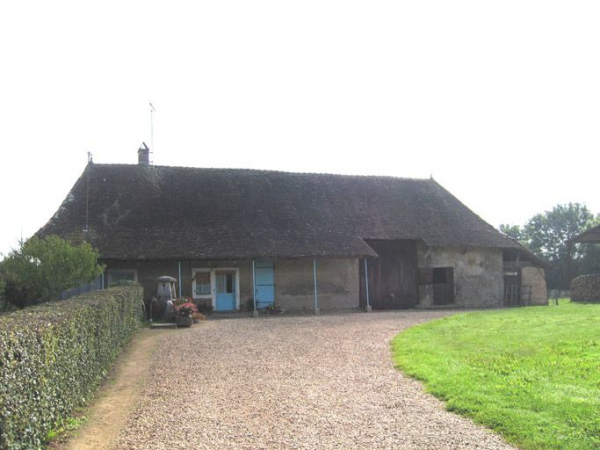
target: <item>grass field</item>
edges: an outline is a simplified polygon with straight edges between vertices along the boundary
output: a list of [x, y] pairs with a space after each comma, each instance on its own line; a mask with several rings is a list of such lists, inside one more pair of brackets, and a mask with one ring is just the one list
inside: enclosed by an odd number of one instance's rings
[[600, 305], [586, 305], [563, 302], [558, 306], [522, 308], [461, 314], [412, 328], [396, 336], [393, 342], [394, 363], [407, 374], [423, 381], [428, 391], [445, 401], [448, 409], [466, 416], [501, 433], [508, 441], [524, 449], [600, 449]]

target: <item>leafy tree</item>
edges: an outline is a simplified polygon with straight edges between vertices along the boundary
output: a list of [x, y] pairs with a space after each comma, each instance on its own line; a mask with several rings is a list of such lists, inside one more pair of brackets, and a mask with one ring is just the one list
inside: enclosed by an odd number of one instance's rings
[[594, 216], [585, 205], [577, 203], [569, 203], [564, 205], [557, 205], [551, 210], [535, 215], [522, 227], [515, 225], [501, 225], [500, 230], [519, 241], [537, 255], [551, 262], [556, 269], [546, 274], [549, 288], [568, 289], [570, 281], [573, 277], [590, 271], [594, 267], [600, 267], [600, 251], [592, 246], [579, 244], [569, 245], [568, 240], [591, 227], [600, 223], [600, 216]]
[[525, 226], [525, 236], [529, 247], [537, 254], [545, 257], [551, 261], [561, 261], [572, 257], [579, 258], [583, 256], [579, 251], [579, 247], [567, 246], [567, 241], [588, 228], [594, 225], [597, 220], [585, 205], [581, 205], [577, 203], [570, 203], [566, 205], [557, 205], [551, 211], [547, 211], [543, 214], [538, 214], [531, 218]]
[[499, 228], [500, 228], [500, 231], [504, 233], [510, 237], [515, 239], [519, 241], [523, 241], [523, 232], [519, 226], [517, 225], [501, 224]]
[[0, 264], [0, 271], [6, 283], [4, 290], [4, 296], [5, 300], [20, 308], [33, 304], [57, 299], [61, 291], [90, 282], [102, 273], [103, 268], [98, 262], [98, 252], [85, 242], [76, 246], [56, 236], [49, 236], [44, 238], [34, 237], [21, 244], [20, 248], [11, 252]]

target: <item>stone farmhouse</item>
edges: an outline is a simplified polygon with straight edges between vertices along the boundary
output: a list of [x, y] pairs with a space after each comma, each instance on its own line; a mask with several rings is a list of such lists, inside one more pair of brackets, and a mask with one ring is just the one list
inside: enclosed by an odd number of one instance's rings
[[370, 308], [497, 307], [516, 304], [545, 304], [547, 299], [544, 269], [545, 263], [477, 216], [433, 179], [407, 179], [390, 177], [295, 173], [238, 169], [218, 169], [154, 166], [149, 163], [149, 149], [144, 145], [138, 152], [138, 165], [89, 163], [54, 216], [38, 233], [42, 235], [55, 234], [73, 241], [88, 240], [99, 252], [107, 270], [101, 280], [105, 287], [124, 278], [142, 283], [147, 299], [156, 294], [157, 277], [166, 275], [179, 279], [178, 294], [212, 304], [217, 312], [244, 309], [256, 302], [258, 309], [277, 301], [283, 309], [317, 311], [324, 309]]

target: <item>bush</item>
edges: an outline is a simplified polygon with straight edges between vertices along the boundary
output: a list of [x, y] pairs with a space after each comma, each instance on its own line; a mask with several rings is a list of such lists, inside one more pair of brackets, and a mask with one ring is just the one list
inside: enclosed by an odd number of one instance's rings
[[6, 450], [41, 449], [49, 433], [63, 423], [75, 409], [87, 403], [90, 399], [119, 353], [139, 326], [143, 315], [142, 289], [140, 285], [86, 293], [65, 301], [48, 303], [0, 316], [0, 448]]
[[197, 309], [197, 311], [206, 316], [206, 315], [210, 315], [213, 311], [213, 309], [214, 309], [212, 305], [205, 301], [195, 301]]
[[5, 299], [5, 289], [6, 283], [1, 277], [0, 280], [0, 312], [2, 312], [8, 310], [10, 305]]
[[102, 266], [98, 264], [98, 252], [85, 242], [77, 246], [72, 245], [67, 241], [52, 235], [44, 238], [34, 237], [23, 243], [18, 250], [13, 250], [0, 264], [0, 268], [6, 281], [4, 296], [6, 300], [17, 307], [22, 308], [36, 303], [57, 300], [61, 291], [79, 286], [90, 282], [102, 273]]

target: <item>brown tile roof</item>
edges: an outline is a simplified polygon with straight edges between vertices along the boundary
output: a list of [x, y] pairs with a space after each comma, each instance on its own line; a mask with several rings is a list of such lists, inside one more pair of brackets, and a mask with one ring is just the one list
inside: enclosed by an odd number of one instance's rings
[[81, 235], [86, 223], [86, 202], [89, 228], [89, 239], [105, 259], [142, 260], [163, 259], [239, 259], [257, 257], [352, 256], [376, 255], [362, 239], [419, 239], [431, 246], [454, 246], [515, 248], [516, 244], [477, 216], [434, 180], [385, 177], [290, 173], [239, 169], [209, 169], [157, 166], [89, 164], [53, 218], [40, 230], [40, 234], [55, 234], [73, 238]]
[[600, 225], [598, 225], [589, 229], [570, 239], [569, 241], [575, 243], [600, 243]]

